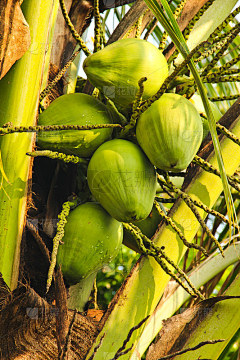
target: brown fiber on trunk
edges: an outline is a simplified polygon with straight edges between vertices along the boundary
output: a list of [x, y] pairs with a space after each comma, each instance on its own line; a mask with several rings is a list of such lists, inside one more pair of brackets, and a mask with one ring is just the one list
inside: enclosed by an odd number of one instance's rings
[[31, 43], [31, 39], [29, 27], [22, 12], [19, 1], [17, 0], [1, 0], [0, 3], [0, 79], [5, 75], [16, 61], [22, 57], [29, 47]]
[[[22, 286], [6, 296], [6, 291], [0, 293], [4, 298], [0, 299], [0, 304], [3, 303], [0, 313], [0, 321], [1, 325], [0, 332], [0, 338], [1, 360], [15, 359], [22, 360], [49, 360], [58, 359], [58, 350], [56, 336], [56, 321], [59, 315], [60, 311], [56, 306], [51, 306], [32, 289], [27, 286]], [[92, 344], [98, 332], [97, 326], [89, 318], [77, 313], [70, 334], [68, 341], [68, 354], [66, 359], [83, 359], [87, 351]], [[68, 311], [69, 320], [71, 322], [74, 312]]]

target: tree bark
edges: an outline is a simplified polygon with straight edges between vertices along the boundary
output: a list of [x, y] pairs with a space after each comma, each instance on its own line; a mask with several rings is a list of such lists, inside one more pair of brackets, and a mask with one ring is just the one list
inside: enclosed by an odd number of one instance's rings
[[[1, 291], [0, 300], [1, 307], [0, 314], [0, 338], [1, 360], [17, 359], [20, 360], [51, 360], [58, 359], [58, 349], [56, 331], [56, 323], [61, 315], [61, 307], [51, 306], [32, 289], [27, 286], [22, 286], [11, 293], [9, 293], [2, 278], [0, 278], [1, 289], [6, 289]], [[92, 344], [99, 331], [98, 330], [97, 322], [92, 321], [89, 317], [84, 316], [77, 312], [72, 326], [70, 336], [66, 337], [68, 344], [68, 360], [73, 359], [83, 359], [89, 348]], [[74, 311], [68, 311], [68, 315], [70, 324], [74, 315]]]

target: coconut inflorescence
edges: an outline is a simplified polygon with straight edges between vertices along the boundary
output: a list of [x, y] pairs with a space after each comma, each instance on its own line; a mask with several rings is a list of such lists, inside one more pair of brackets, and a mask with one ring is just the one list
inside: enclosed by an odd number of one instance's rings
[[[147, 218], [141, 221], [132, 221], [132, 223], [138, 227], [144, 235], [151, 239], [153, 235], [154, 235], [158, 228], [158, 226], [162, 220], [162, 216], [161, 216], [158, 211], [154, 206]], [[124, 229], [123, 236], [123, 244], [135, 251], [139, 253], [143, 253], [142, 252], [139, 246], [131, 233], [130, 233]]]

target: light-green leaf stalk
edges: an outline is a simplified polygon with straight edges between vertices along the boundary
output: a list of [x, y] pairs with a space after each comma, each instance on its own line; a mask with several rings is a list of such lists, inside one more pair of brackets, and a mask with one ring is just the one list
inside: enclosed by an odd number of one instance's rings
[[[182, 287], [178, 286], [171, 296], [160, 302], [150, 319], [141, 336], [134, 352], [130, 360], [134, 360], [138, 354], [143, 355], [146, 350], [163, 326], [163, 320], [172, 316], [190, 297], [190, 296]], [[222, 271], [239, 260], [240, 252], [240, 243], [239, 242], [229, 246], [225, 252], [225, 258], [217, 251], [203, 262], [188, 275], [194, 285], [198, 289]]]
[[[36, 7], [36, 2], [32, 0], [25, 0], [22, 5], [22, 9], [30, 28], [31, 43], [30, 47], [23, 57], [14, 64], [10, 70], [0, 82], [1, 113], [0, 126], [10, 122], [15, 126], [20, 125], [24, 126], [35, 125], [38, 108], [38, 100], [43, 74], [44, 63], [48, 46], [49, 30], [54, 24], [58, 6], [58, 1], [39, 0]], [[30, 168], [30, 158], [26, 156], [26, 152], [31, 151], [34, 138], [30, 132], [23, 134], [12, 134], [8, 137], [5, 136], [0, 138], [0, 146], [2, 158], [2, 167], [9, 182], [3, 183], [4, 189], [0, 189], [0, 246], [1, 250], [0, 261], [0, 270], [7, 285], [12, 289], [17, 286], [21, 238], [26, 215], [28, 180], [28, 175]]]

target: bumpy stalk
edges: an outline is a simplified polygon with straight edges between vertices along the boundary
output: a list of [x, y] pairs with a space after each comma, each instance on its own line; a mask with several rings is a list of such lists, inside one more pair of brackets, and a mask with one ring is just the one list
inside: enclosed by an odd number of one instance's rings
[[147, 40], [148, 38], [154, 30], [157, 25], [158, 21], [157, 18], [154, 18], [154, 19], [150, 25], [149, 28], [144, 37], [144, 40]]
[[229, 23], [233, 20], [235, 16], [239, 14], [240, 10], [240, 6], [238, 7], [230, 14], [229, 15], [214, 31], [210, 36], [209, 39], [214, 39], [216, 36], [218, 34], [225, 28], [227, 27]]
[[237, 35], [239, 33], [240, 29], [240, 24], [238, 24], [231, 30], [227, 36], [226, 36], [224, 41], [225, 43], [221, 48], [214, 58], [205, 68], [202, 74], [203, 77], [207, 75], [213, 68], [217, 63], [219, 59], [223, 56], [224, 53], [227, 49], [229, 45]]
[[223, 133], [223, 134], [229, 138], [238, 145], [240, 145], [240, 141], [239, 137], [236, 136], [232, 133], [226, 128], [223, 126], [219, 124], [216, 124], [217, 130], [218, 130]]
[[[214, 174], [219, 177], [221, 177], [219, 171], [209, 163], [202, 159], [196, 155], [193, 160], [192, 162], [198, 165], [204, 169], [204, 170]], [[240, 188], [238, 184], [237, 185], [236, 180], [234, 177], [230, 176], [228, 176], [228, 180], [229, 184], [239, 192], [240, 192]], [[230, 136], [227, 137], [231, 138]]]
[[226, 71], [226, 70], [231, 68], [233, 65], [237, 64], [240, 60], [240, 53], [238, 56], [229, 61], [225, 64], [220, 67], [216, 67], [214, 68], [214, 72], [220, 74], [221, 76], [221, 73]]
[[186, 239], [182, 232], [177, 226], [172, 219], [163, 212], [157, 202], [155, 200], [154, 205], [155, 207], [164, 220], [166, 224], [171, 226], [173, 230], [177, 233], [179, 237], [185, 246], [189, 248], [193, 248], [198, 250], [202, 252], [207, 257], [209, 256], [207, 252], [203, 247], [193, 243], [189, 243]]
[[100, 124], [96, 125], [57, 125], [37, 126], [30, 126], [26, 127], [24, 126], [4, 127], [0, 128], [0, 134], [3, 135], [15, 133], [33, 132], [44, 131], [49, 131], [70, 130], [89, 130], [94, 129], [109, 128], [113, 128], [118, 127], [122, 128], [123, 127], [119, 124]]
[[187, 27], [185, 29], [183, 34], [186, 41], [188, 39], [191, 32], [195, 24], [202, 16], [205, 12], [212, 4], [215, 0], [209, 0], [197, 13], [189, 23]]
[[173, 203], [177, 200], [174, 198], [172, 198], [168, 199], [156, 196], [155, 199], [157, 201], [163, 203]]
[[88, 162], [88, 161], [82, 158], [76, 156], [63, 154], [64, 153], [55, 152], [48, 150], [42, 150], [44, 151], [39, 151], [29, 152], [25, 154], [34, 157], [43, 157], [41, 156], [47, 157], [53, 159], [57, 159], [62, 161], [66, 163], [72, 163], [76, 164], [78, 163], [87, 164]]
[[164, 175], [167, 185], [184, 200], [187, 206], [191, 209], [202, 228], [203, 228], [209, 237], [209, 238], [213, 240], [213, 241], [216, 245], [220, 251], [223, 257], [224, 257], [224, 253], [222, 248], [220, 244], [217, 239], [216, 239], [208, 228], [203, 220], [200, 215], [197, 209], [193, 203], [191, 198], [186, 194], [175, 186], [171, 181], [168, 174], [166, 173], [162, 174]]
[[[226, 46], [227, 40], [225, 36], [221, 41], [215, 43], [213, 42], [212, 42], [207, 45], [207, 49], [203, 53], [201, 56], [193, 60], [196, 62], [199, 62], [214, 54], [216, 52], [220, 50], [225, 44]], [[205, 70], [203, 67], [202, 74]]]
[[141, 35], [142, 23], [144, 15], [143, 13], [139, 18], [137, 22], [136, 23], [136, 31], [135, 38], [140, 38]]
[[121, 132], [119, 137], [122, 138], [126, 137], [129, 132], [134, 128], [136, 124], [136, 120], [135, 113], [139, 112], [138, 111], [139, 106], [141, 103], [144, 90], [144, 86], [143, 84], [147, 79], [148, 78], [144, 77], [140, 79], [138, 83], [139, 87], [139, 89], [136, 95], [132, 108], [132, 115], [130, 121], [131, 122], [127, 125], [125, 127]]
[[[80, 51], [80, 49], [74, 53], [64, 67], [61, 69], [53, 80], [53, 81], [49, 83], [47, 87], [41, 92], [39, 101], [41, 102], [50, 92], [58, 82], [63, 76], [67, 70], [71, 65], [74, 60], [79, 53]], [[44, 107], [41, 106], [41, 103], [40, 106], [41, 110], [44, 110]]]
[[87, 47], [85, 43], [75, 29], [67, 12], [64, 0], [59, 0], [60, 2], [60, 4], [64, 18], [70, 30], [72, 35], [79, 45], [85, 54], [87, 56], [91, 55], [91, 53]]
[[128, 38], [131, 33], [134, 29], [135, 28], [135, 24], [131, 26], [131, 27], [127, 32], [122, 38], [123, 39]]
[[[173, 14], [175, 19], [177, 19], [179, 16], [185, 5], [187, 1], [188, 0], [181, 0], [181, 1], [177, 6]], [[166, 32], [167, 31], [164, 31], [159, 47], [160, 50], [163, 50], [165, 48], [166, 44], [166, 42], [168, 35]]]
[[94, 0], [94, 16], [95, 22], [94, 35], [95, 33], [94, 40], [94, 52], [96, 52], [100, 50], [101, 48], [100, 41], [101, 43], [101, 22], [99, 8], [99, 0]]
[[46, 288], [47, 293], [51, 285], [55, 266], [56, 266], [57, 253], [59, 245], [64, 235], [64, 228], [67, 221], [67, 218], [69, 214], [71, 206], [71, 203], [67, 202], [65, 202], [62, 207], [62, 211], [61, 212], [58, 216], [59, 220], [59, 222], [57, 225], [57, 231], [56, 235], [53, 240], [53, 248], [51, 256], [51, 261], [48, 273], [47, 283]]
[[239, 98], [240, 96], [240, 94], [236, 94], [234, 95], [229, 95], [225, 96], [213, 97], [209, 98], [209, 101], [214, 102], [220, 101], [231, 100], [235, 100]]
[[[142, 233], [138, 227], [132, 224], [123, 223], [124, 228], [133, 236], [142, 252], [146, 255], [153, 257], [161, 267], [165, 273], [169, 275], [179, 283], [179, 285], [183, 287], [190, 295], [194, 297], [198, 296], [202, 299], [205, 299], [202, 295], [195, 287], [185, 273], [180, 269], [178, 265], [173, 262], [166, 254], [163, 249], [157, 246], [149, 239]], [[181, 279], [166, 265], [166, 262], [170, 264], [174, 269], [178, 271], [180, 275], [184, 278], [190, 287], [190, 290]]]

